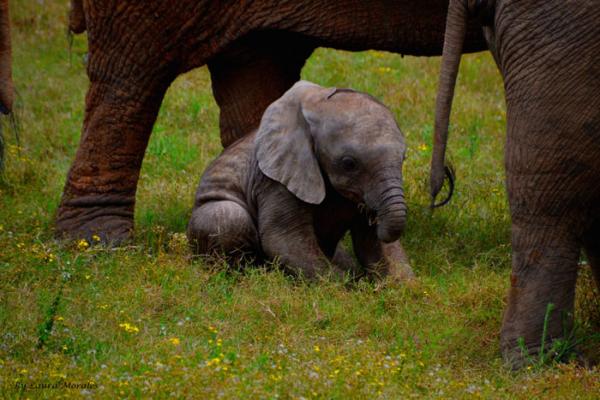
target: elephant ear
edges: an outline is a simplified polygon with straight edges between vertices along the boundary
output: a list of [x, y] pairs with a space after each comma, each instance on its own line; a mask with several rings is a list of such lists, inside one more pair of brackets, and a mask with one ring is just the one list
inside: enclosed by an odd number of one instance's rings
[[282, 184], [299, 199], [309, 204], [319, 204], [325, 199], [325, 185], [314, 150], [313, 141], [310, 125], [304, 116], [303, 108], [311, 97], [325, 90], [321, 87], [306, 81], [299, 81], [280, 98], [270, 105], [263, 115], [255, 140], [258, 165], [261, 171], [268, 177]]

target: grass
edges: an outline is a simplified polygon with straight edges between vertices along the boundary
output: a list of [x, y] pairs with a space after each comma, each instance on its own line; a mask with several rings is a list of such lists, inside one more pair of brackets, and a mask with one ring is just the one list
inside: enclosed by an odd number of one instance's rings
[[[364, 282], [350, 290], [335, 282], [308, 284], [295, 281], [276, 270], [250, 267], [242, 272], [230, 271], [222, 264], [190, 260], [183, 233], [190, 213], [194, 191], [203, 169], [220, 151], [217, 109], [211, 94], [209, 73], [204, 67], [178, 78], [167, 93], [144, 160], [137, 197], [135, 241], [127, 247], [108, 249], [79, 242], [58, 242], [53, 239], [53, 221], [67, 171], [79, 141], [87, 82], [83, 60], [86, 50], [86, 37], [75, 37], [70, 55], [65, 30], [68, 1], [11, 1], [14, 53], [14, 76], [19, 95], [20, 147], [6, 128], [6, 169], [0, 184], [0, 393], [7, 398], [101, 397], [300, 398], [594, 398], [600, 389], [600, 371], [567, 364], [542, 363], [515, 373], [504, 366], [499, 355], [498, 335], [510, 270], [510, 223], [504, 186], [503, 161], [505, 114], [501, 79], [491, 58], [487, 53], [464, 56], [454, 106], [450, 157], [457, 171], [457, 191], [451, 204], [431, 215], [428, 208], [427, 180], [439, 58], [416, 58], [372, 51], [357, 53], [320, 49], [309, 59], [301, 77], [324, 85], [350, 87], [372, 93], [391, 107], [411, 147], [405, 168], [406, 192], [410, 210], [408, 229], [403, 241], [419, 279], [411, 285], [378, 287]], [[583, 269], [578, 291], [576, 319], [580, 337], [588, 337], [600, 329], [600, 309], [588, 269]], [[31, 385], [50, 384], [89, 384], [87, 388], [33, 389]], [[585, 353], [598, 356], [600, 344], [592, 341], [582, 346]]]

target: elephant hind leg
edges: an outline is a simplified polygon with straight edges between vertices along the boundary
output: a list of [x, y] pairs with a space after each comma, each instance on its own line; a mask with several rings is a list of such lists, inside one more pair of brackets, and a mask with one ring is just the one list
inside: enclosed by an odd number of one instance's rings
[[[515, 368], [521, 367], [527, 360], [527, 355], [535, 357], [543, 350], [547, 353], [553, 341], [560, 338], [572, 329], [575, 287], [580, 247], [575, 234], [566, 227], [556, 223], [537, 224], [531, 220], [524, 222], [516, 218], [513, 222], [512, 236], [513, 256], [513, 268], [511, 278], [511, 286], [501, 332], [501, 348], [505, 360]], [[546, 335], [543, 341], [544, 331]]]
[[208, 255], [224, 255], [230, 263], [236, 263], [247, 257], [254, 257], [258, 252], [258, 235], [252, 218], [244, 208], [235, 202], [225, 200], [205, 203], [199, 207], [195, 208], [190, 219], [187, 232], [188, 238], [193, 251], [197, 254]]
[[222, 143], [225, 148], [257, 127], [263, 113], [268, 106], [299, 80], [302, 67], [314, 48], [307, 40], [297, 35], [283, 32], [257, 32], [242, 38], [230, 46], [228, 50], [209, 60], [208, 65], [211, 75], [213, 93], [220, 110], [220, 126]]

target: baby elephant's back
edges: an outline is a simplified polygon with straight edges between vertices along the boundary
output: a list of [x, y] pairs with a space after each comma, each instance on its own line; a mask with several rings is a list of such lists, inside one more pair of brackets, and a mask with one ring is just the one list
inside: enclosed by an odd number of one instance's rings
[[196, 193], [195, 204], [196, 207], [209, 201], [230, 200], [238, 203], [246, 208], [246, 195], [253, 157], [255, 132], [252, 132], [231, 145], [217, 158], [208, 166], [202, 177]]

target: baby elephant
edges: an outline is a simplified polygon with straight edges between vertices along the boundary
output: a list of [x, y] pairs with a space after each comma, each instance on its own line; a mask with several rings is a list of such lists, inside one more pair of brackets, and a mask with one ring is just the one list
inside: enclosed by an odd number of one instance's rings
[[[196, 194], [193, 212], [188, 228], [188, 238], [196, 253], [207, 254], [220, 251], [233, 258], [250, 253], [259, 259], [278, 260], [287, 270], [310, 279], [329, 273], [381, 278], [388, 275], [401, 280], [412, 277], [412, 271], [398, 239], [405, 226], [407, 211], [403, 190], [402, 167], [406, 149], [404, 139], [390, 111], [381, 103], [369, 95], [347, 89], [327, 89], [306, 81], [300, 81], [266, 109], [258, 129], [230, 146], [205, 171]], [[349, 229], [359, 267], [338, 242]]]

